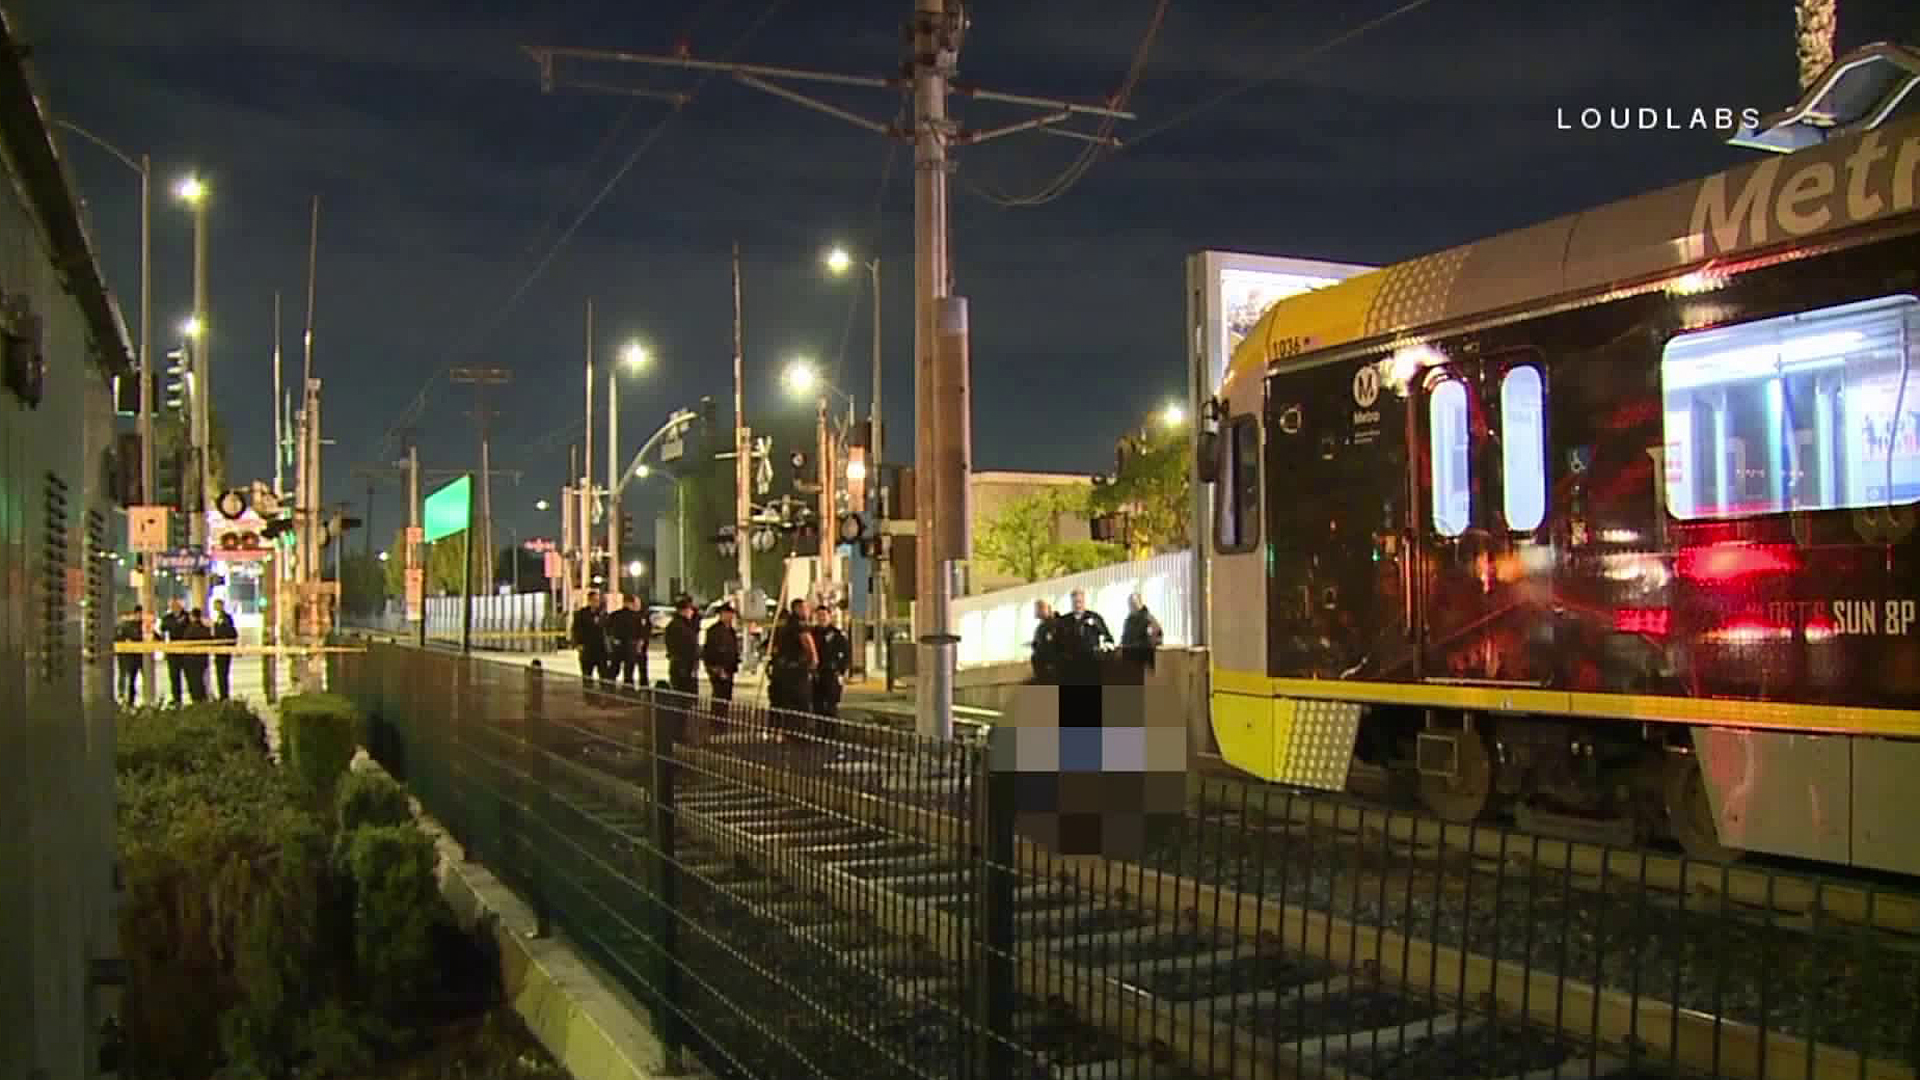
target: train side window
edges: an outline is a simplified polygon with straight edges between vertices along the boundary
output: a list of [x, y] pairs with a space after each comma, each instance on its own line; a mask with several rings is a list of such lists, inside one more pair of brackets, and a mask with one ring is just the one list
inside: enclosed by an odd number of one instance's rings
[[1471, 447], [1468, 401], [1465, 384], [1456, 379], [1449, 379], [1433, 386], [1429, 399], [1429, 420], [1432, 520], [1436, 532], [1443, 537], [1456, 537], [1464, 533], [1470, 524], [1471, 496], [1470, 459]]
[[1920, 374], [1912, 370], [1920, 353], [1920, 299], [1897, 295], [1675, 336], [1666, 345], [1661, 360], [1667, 509], [1679, 519], [1722, 519], [1781, 512], [1862, 509], [1920, 501]]
[[1222, 489], [1215, 498], [1215, 549], [1222, 554], [1249, 552], [1256, 546], [1259, 535], [1260, 492], [1259, 469], [1259, 432], [1256, 416], [1246, 415], [1231, 419], [1226, 424], [1220, 444], [1223, 459], [1218, 475]]
[[1539, 369], [1530, 365], [1510, 369], [1502, 378], [1500, 396], [1503, 509], [1508, 529], [1515, 532], [1534, 532], [1545, 517], [1546, 503], [1544, 399], [1543, 385]]

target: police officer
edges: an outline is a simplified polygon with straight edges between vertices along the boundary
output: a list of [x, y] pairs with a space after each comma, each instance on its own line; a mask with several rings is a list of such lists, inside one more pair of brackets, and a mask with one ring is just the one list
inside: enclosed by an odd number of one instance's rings
[[1154, 669], [1155, 653], [1163, 642], [1164, 632], [1157, 619], [1148, 609], [1139, 593], [1129, 595], [1130, 612], [1124, 622], [1120, 642], [1121, 654], [1127, 661], [1132, 674], [1137, 677]]
[[607, 643], [601, 597], [597, 589], [587, 592], [586, 604], [573, 613], [569, 636], [579, 653], [579, 661], [583, 682], [590, 683], [604, 673], [607, 657]]
[[735, 676], [739, 668], [741, 655], [739, 635], [735, 625], [735, 611], [730, 602], [719, 608], [718, 620], [707, 630], [702, 655], [711, 685], [716, 714], [725, 716], [727, 703], [732, 701]]
[[[170, 643], [181, 641], [188, 620], [183, 601], [177, 597], [170, 601], [168, 613], [161, 618], [158, 629], [162, 638]], [[183, 703], [184, 667], [185, 658], [183, 654], [168, 652], [165, 659], [168, 673], [171, 703], [177, 707]]]
[[[146, 656], [135, 653], [118, 653], [117, 659], [119, 694], [123, 704], [129, 706], [137, 705], [139, 684]], [[117, 625], [115, 635], [116, 643], [144, 642], [146, 636], [146, 619], [143, 607], [136, 605]], [[154, 698], [153, 687], [148, 687], [148, 698]]]
[[[233, 646], [238, 644], [238, 632], [234, 621], [225, 606], [224, 600], [216, 599], [214, 603], [214, 618], [209, 629], [209, 639], [222, 645]], [[219, 654], [212, 657], [218, 697], [223, 701], [230, 700], [230, 670], [233, 659], [233, 654]]]
[[1036, 622], [1031, 645], [1034, 682], [1043, 685], [1056, 684], [1060, 678], [1063, 658], [1062, 623], [1046, 600], [1036, 600], [1033, 609]]
[[698, 671], [700, 659], [699, 631], [694, 602], [690, 596], [682, 595], [675, 600], [675, 615], [665, 631], [665, 642], [668, 660], [669, 687], [676, 692], [692, 695], [698, 693]]
[[[184, 654], [181, 659], [184, 676], [191, 701], [196, 704], [207, 702], [209, 696], [208, 679], [208, 668], [209, 654], [202, 652]], [[189, 613], [179, 635], [179, 641], [190, 644], [200, 644], [212, 641], [212, 632], [205, 620], [203, 610], [195, 607]]]
[[1114, 644], [1114, 639], [1102, 615], [1087, 608], [1084, 590], [1075, 589], [1071, 594], [1072, 610], [1061, 619], [1066, 658], [1063, 667], [1064, 681], [1071, 685], [1097, 685], [1102, 681], [1100, 672], [1101, 650]]
[[813, 674], [812, 695], [814, 712], [822, 717], [836, 718], [843, 691], [843, 682], [851, 667], [851, 649], [848, 637], [835, 623], [833, 610], [825, 603], [815, 610], [815, 625], [810, 629], [818, 662]]
[[[812, 712], [813, 677], [819, 666], [815, 644], [808, 626], [809, 614], [807, 601], [802, 597], [791, 601], [788, 611], [782, 614], [771, 638], [769, 657], [769, 699], [772, 707], [790, 714]], [[775, 723], [783, 725], [793, 717], [777, 717]]]
[[635, 686], [635, 672], [639, 674], [639, 685], [643, 688], [648, 684], [646, 653], [650, 637], [650, 625], [639, 607], [639, 596], [628, 593], [623, 608], [608, 615], [606, 621], [606, 634], [609, 645], [608, 674], [609, 679], [617, 676], [624, 687], [631, 689]]

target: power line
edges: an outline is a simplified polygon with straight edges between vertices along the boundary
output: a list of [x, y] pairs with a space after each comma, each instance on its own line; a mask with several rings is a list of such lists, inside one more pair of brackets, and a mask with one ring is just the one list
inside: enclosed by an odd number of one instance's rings
[[[1116, 118], [1106, 117], [1093, 137], [1075, 160], [1032, 195], [1010, 196], [970, 182], [968, 186], [983, 197], [1003, 207], [1030, 207], [1044, 205], [1065, 195], [1085, 176], [1098, 161], [1102, 151], [1114, 145], [1113, 134], [1118, 122]], [[1161, 29], [1171, 0], [1159, 0], [1120, 87], [1111, 98], [1114, 109], [1124, 109], [1137, 86]]]
[[[397, 428], [417, 422], [424, 410], [433, 385], [456, 361], [458, 357], [487, 337], [503, 322], [565, 247], [582, 224], [591, 216], [660, 137], [683, 107], [711, 81], [717, 72], [709, 71], [697, 80], [692, 91], [676, 99], [673, 109], [658, 121], [585, 208], [581, 210], [548, 251], [502, 304], [496, 306], [491, 317], [478, 325], [427, 380], [396, 422], [382, 437], [382, 452], [390, 450]], [[772, 0], [724, 54], [730, 56], [745, 46], [784, 5], [786, 0]]]
[[[868, 229], [867, 253], [869, 258], [877, 257], [884, 226], [885, 199], [893, 174], [894, 166], [901, 144], [890, 143], [874, 198]], [[850, 291], [839, 339], [832, 380], [836, 386], [841, 382], [852, 324], [863, 290], [856, 288]], [[904, 105], [893, 123], [897, 127], [903, 122], [906, 111]]]
[[1122, 149], [1134, 149], [1145, 141], [1186, 123], [1196, 116], [1247, 92], [1269, 84], [1283, 77], [1291, 67], [1336, 48], [1427, 5], [1433, 0], [1410, 0], [1401, 6], [1341, 33], [1319, 44], [1290, 56], [1275, 69], [1264, 75], [1252, 78], [1189, 109], [1129, 140]]
[[[1115, 153], [1135, 148], [1145, 141], [1182, 125], [1200, 114], [1250, 91], [1269, 84], [1284, 76], [1291, 67], [1336, 48], [1427, 5], [1432, 0], [1411, 0], [1401, 6], [1341, 33], [1317, 45], [1293, 54], [1268, 73], [1245, 81], [1110, 149]], [[969, 181], [968, 188], [996, 205], [1011, 208], [1023, 208], [1044, 205], [1066, 195], [1099, 161], [1101, 145], [1093, 145], [1086, 150], [1056, 178], [1034, 195], [1012, 198]], [[1277, 13], [1277, 7], [1255, 17], [1241, 33], [1267, 20]], [[1136, 59], [1136, 65], [1144, 60], [1144, 48], [1152, 43], [1150, 35]], [[1151, 32], [1157, 32], [1158, 12]]]

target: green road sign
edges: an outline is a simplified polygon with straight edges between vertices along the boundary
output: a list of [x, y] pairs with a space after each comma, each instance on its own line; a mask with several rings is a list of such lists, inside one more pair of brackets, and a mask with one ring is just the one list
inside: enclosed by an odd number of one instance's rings
[[424, 509], [423, 541], [430, 543], [447, 536], [459, 533], [468, 527], [470, 516], [471, 477], [463, 476], [433, 493], [425, 500]]

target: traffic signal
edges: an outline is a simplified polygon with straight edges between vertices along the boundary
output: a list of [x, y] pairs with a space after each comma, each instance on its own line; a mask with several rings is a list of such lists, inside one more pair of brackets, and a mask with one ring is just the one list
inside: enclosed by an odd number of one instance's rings
[[184, 410], [188, 394], [187, 361], [185, 348], [171, 350], [167, 355], [168, 362], [165, 373], [164, 409], [176, 411]]
[[144, 493], [141, 488], [141, 439], [138, 433], [123, 432], [116, 435], [113, 468], [115, 496], [120, 505], [130, 507], [143, 504]]
[[1124, 542], [1124, 527], [1117, 514], [1104, 514], [1092, 517], [1089, 522], [1091, 540], [1098, 542]]
[[154, 505], [161, 505], [184, 510], [184, 451], [176, 447], [170, 452], [157, 455], [155, 492], [153, 493]]
[[[137, 373], [115, 376], [113, 385], [116, 414], [125, 417], [136, 417], [139, 411], [140, 385]], [[150, 411], [156, 415], [162, 410], [165, 394], [165, 384], [158, 372], [149, 374], [151, 388]]]
[[619, 528], [620, 545], [623, 550], [632, 550], [633, 540], [633, 516], [629, 513], [621, 513]]

